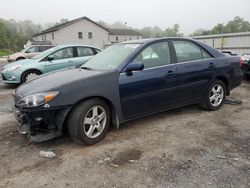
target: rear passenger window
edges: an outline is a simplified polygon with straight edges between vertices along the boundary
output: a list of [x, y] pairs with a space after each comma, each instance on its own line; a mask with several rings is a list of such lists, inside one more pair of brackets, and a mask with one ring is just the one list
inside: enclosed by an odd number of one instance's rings
[[133, 62], [134, 63], [143, 63], [144, 65], [144, 69], [149, 68], [166, 65], [171, 63], [171, 60], [169, 46], [168, 42], [161, 42], [159, 43], [153, 44], [144, 49], [136, 58]]
[[42, 52], [52, 47], [50, 46], [40, 46], [40, 52]]
[[185, 41], [173, 41], [174, 47], [176, 52], [177, 60], [178, 62], [182, 62], [198, 60], [207, 58], [211, 58], [211, 55], [209, 54], [203, 50], [198, 46], [193, 43]]
[[77, 52], [79, 57], [90, 56], [94, 55], [94, 53], [92, 49], [91, 48], [83, 47], [77, 47]]

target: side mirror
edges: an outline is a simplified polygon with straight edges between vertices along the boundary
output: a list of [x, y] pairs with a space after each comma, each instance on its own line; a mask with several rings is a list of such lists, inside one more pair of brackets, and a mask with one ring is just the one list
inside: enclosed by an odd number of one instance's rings
[[128, 65], [125, 72], [130, 73], [133, 71], [142, 71], [144, 68], [144, 64], [142, 63], [132, 63]]
[[50, 61], [54, 60], [54, 56], [53, 55], [49, 55], [48, 57], [48, 61]]

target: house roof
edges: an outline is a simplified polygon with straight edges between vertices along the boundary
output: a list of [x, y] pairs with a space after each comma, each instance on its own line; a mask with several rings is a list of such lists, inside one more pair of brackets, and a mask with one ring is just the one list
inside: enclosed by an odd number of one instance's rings
[[81, 17], [61, 24], [56, 25], [52, 27], [42, 31], [41, 32], [34, 35], [33, 37], [43, 34], [44, 34], [56, 31], [60, 29], [75, 23], [81, 20], [85, 19], [101, 28], [109, 32], [109, 34], [114, 35], [137, 35], [135, 36], [142, 35], [136, 31], [135, 31], [131, 29], [113, 29], [107, 28], [100, 24], [99, 24], [92, 20], [87, 17]]
[[138, 32], [134, 30], [130, 29], [107, 29], [109, 30], [109, 34], [112, 35], [133, 35], [137, 36], [140, 35], [138, 36], [142, 35]]
[[48, 33], [59, 30], [60, 29], [75, 23], [81, 20], [85, 19], [89, 21], [103, 29], [109, 32], [109, 30], [103, 26], [95, 22], [87, 17], [81, 17], [76, 19], [60, 24], [58, 24], [52, 27], [42, 31], [41, 32], [34, 35], [34, 37], [39, 35]]

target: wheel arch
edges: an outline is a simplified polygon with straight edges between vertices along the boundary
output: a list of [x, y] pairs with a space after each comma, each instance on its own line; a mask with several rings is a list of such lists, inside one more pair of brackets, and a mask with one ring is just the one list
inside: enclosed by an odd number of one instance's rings
[[222, 75], [218, 75], [220, 76], [217, 76], [213, 79], [217, 79], [220, 80], [225, 84], [226, 88], [226, 94], [229, 95], [230, 93], [230, 84], [229, 80], [226, 76]]
[[17, 62], [19, 58], [19, 60], [22, 59], [27, 59], [23, 56], [20, 56], [16, 58], [16, 60]]
[[24, 71], [23, 71], [20, 77], [20, 80], [22, 83], [23, 79], [24, 74], [31, 71], [35, 71], [40, 73], [40, 75], [44, 73], [40, 70], [35, 68], [30, 68], [32, 69], [28, 69]]
[[66, 116], [63, 122], [61, 129], [67, 129], [67, 121], [70, 114], [75, 107], [82, 102], [86, 100], [95, 99], [100, 99], [104, 101], [106, 103], [107, 103], [110, 108], [111, 115], [111, 119], [112, 125], [113, 126], [117, 128], [119, 128], [119, 118], [118, 118], [116, 109], [114, 105], [111, 101], [112, 100], [107, 99], [106, 97], [100, 96], [89, 96], [91, 97], [87, 97], [80, 100], [71, 107], [69, 111], [68, 111]]

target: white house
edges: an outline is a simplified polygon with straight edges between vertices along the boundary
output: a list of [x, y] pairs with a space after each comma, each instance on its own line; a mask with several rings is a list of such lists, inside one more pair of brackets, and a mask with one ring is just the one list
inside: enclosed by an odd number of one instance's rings
[[113, 44], [114, 43], [130, 40], [140, 39], [143, 37], [139, 33], [133, 30], [125, 29], [110, 29], [103, 26], [86, 17], [81, 17], [74, 20], [69, 21], [65, 23], [61, 24], [55, 26], [45, 30], [33, 36], [32, 40], [39, 41], [49, 41], [52, 45], [67, 44], [81, 44], [92, 45], [100, 48], [104, 48]]

